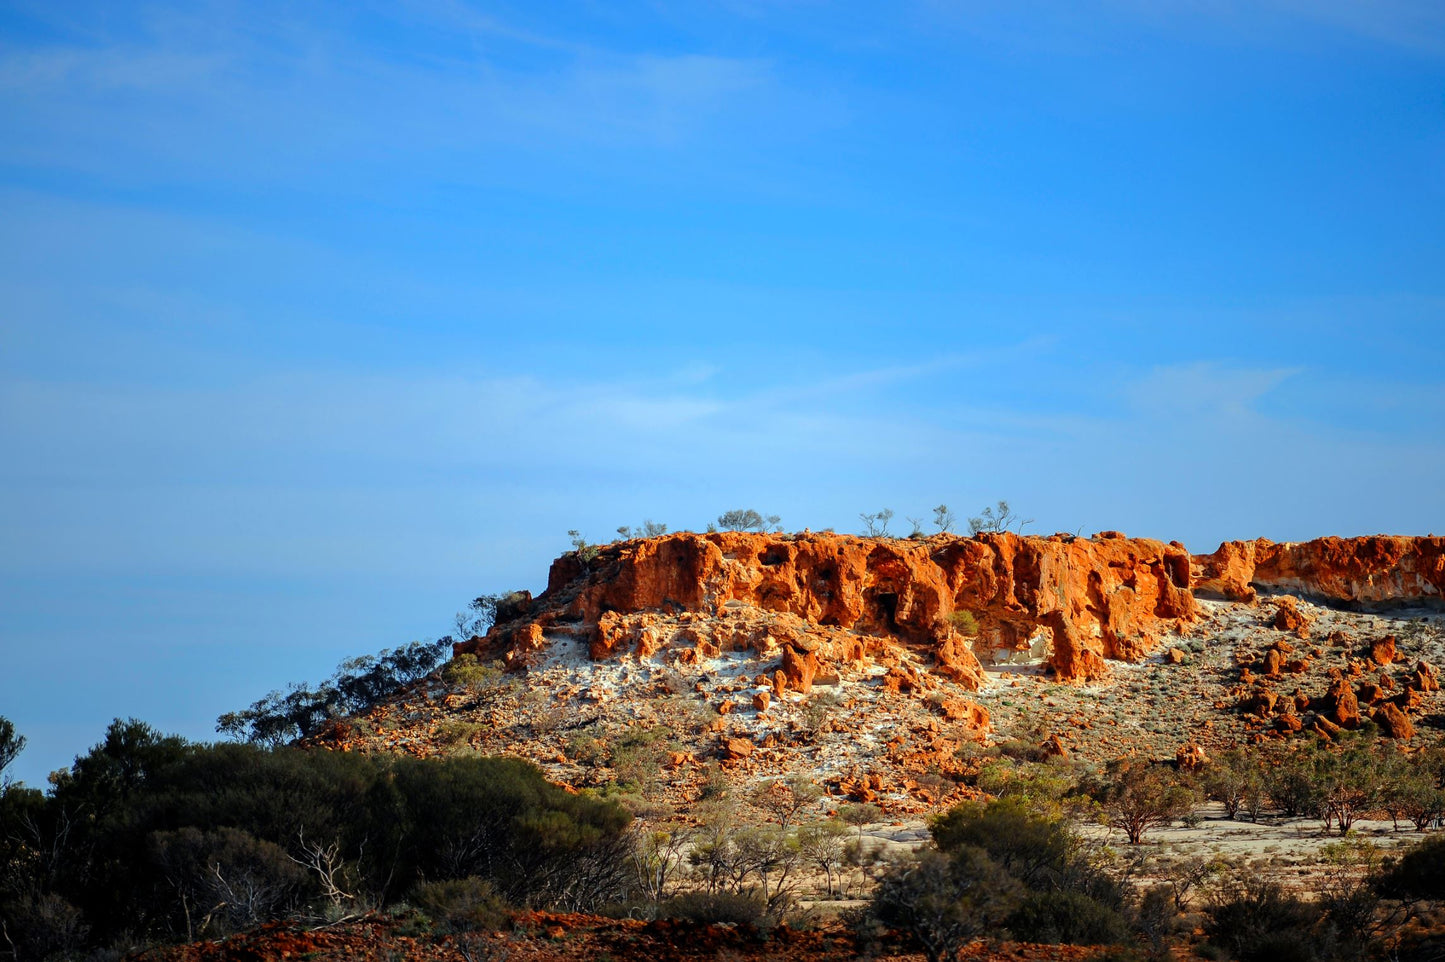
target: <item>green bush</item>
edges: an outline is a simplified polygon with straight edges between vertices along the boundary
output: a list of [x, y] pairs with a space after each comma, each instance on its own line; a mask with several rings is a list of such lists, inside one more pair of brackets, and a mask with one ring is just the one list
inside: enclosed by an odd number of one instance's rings
[[1445, 835], [1436, 835], [1427, 838], [1415, 845], [1383, 872], [1379, 884], [1380, 893], [1389, 899], [1445, 901]]
[[692, 892], [676, 896], [661, 903], [658, 908], [659, 917], [685, 920], [702, 924], [740, 924], [761, 925], [766, 919], [767, 907], [765, 900], [756, 892], [733, 893], [729, 892]]
[[1008, 917], [1004, 923], [1015, 938], [1022, 941], [1055, 944], [1094, 945], [1119, 943], [1129, 935], [1128, 924], [1120, 912], [1082, 892], [1064, 890], [1056, 892], [1031, 892]]
[[510, 907], [489, 881], [476, 876], [421, 884], [413, 893], [410, 901], [435, 921], [454, 933], [481, 929], [494, 930], [500, 928], [508, 919]]
[[980, 625], [973, 613], [967, 610], [958, 610], [953, 612], [950, 618], [951, 625], [958, 633], [967, 637], [973, 637], [978, 635], [980, 631]]
[[1341, 933], [1319, 904], [1305, 901], [1285, 890], [1277, 883], [1252, 876], [1243, 876], [1222, 889], [1206, 912], [1205, 932], [1209, 942], [1240, 962], [1346, 962], [1364, 957], [1364, 946], [1357, 940], [1363, 933]]
[[474, 877], [487, 883], [500, 903], [583, 912], [630, 896], [633, 882], [628, 811], [609, 800], [562, 790], [528, 761], [463, 755], [432, 759], [288, 748], [270, 749], [239, 743], [195, 744], [161, 734], [138, 721], [115, 721], [103, 741], [55, 776], [49, 793], [11, 786], [0, 794], [0, 919], [25, 919], [27, 945], [55, 947], [83, 941], [79, 949], [107, 946], [120, 937], [142, 941], [242, 928], [295, 912], [324, 917], [342, 902], [387, 904], [423, 884]]
[[502, 674], [501, 670], [493, 666], [481, 664], [474, 654], [465, 653], [455, 656], [442, 670], [442, 680], [452, 686], [461, 688], [478, 689], [489, 687], [500, 679]]

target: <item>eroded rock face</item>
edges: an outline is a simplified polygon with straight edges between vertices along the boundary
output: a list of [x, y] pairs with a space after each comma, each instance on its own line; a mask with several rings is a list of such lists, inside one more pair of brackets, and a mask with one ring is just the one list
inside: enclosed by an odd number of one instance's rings
[[[1026, 649], [1044, 633], [1049, 663], [1061, 680], [1080, 681], [1104, 675], [1106, 658], [1136, 660], [1151, 651], [1164, 631], [1185, 625], [1197, 615], [1189, 584], [1190, 557], [1182, 545], [1110, 534], [1093, 539], [989, 534], [970, 537], [941, 536], [919, 541], [816, 534], [683, 533], [608, 545], [586, 566], [572, 553], [553, 563], [548, 589], [520, 620], [496, 626], [482, 644], [468, 643], [458, 650], [493, 649], [512, 656], [514, 641], [526, 641], [531, 652], [538, 631], [559, 629], [585, 633], [594, 660], [632, 651], [651, 653], [674, 644], [692, 646], [705, 655], [749, 648], [782, 656], [790, 687], [808, 685], [798, 662], [845, 662], [871, 655], [869, 638], [922, 648], [932, 654], [939, 672], [972, 688], [983, 680], [972, 642], [954, 629], [954, 613], [967, 610], [977, 620], [982, 645], [1002, 652]], [[704, 617], [667, 637], [648, 631], [656, 625], [629, 616], [643, 611], [679, 618], [693, 612]], [[765, 628], [738, 618], [730, 628], [724, 615], [738, 605], [780, 615]]]
[[1240, 601], [1254, 601], [1257, 587], [1272, 592], [1289, 592], [1330, 602], [1359, 605], [1416, 604], [1445, 605], [1445, 537], [1380, 536], [1351, 538], [1328, 537], [1300, 543], [1277, 543], [1267, 540], [1225, 542], [1212, 554], [1195, 557], [1194, 581], [1196, 594]]
[[[586, 638], [592, 659], [663, 655], [693, 664], [729, 651], [753, 651], [783, 674], [775, 690], [808, 691], [814, 674], [869, 660], [890, 666], [900, 645], [929, 658], [936, 674], [973, 689], [984, 681], [976, 651], [1041, 653], [1059, 680], [1077, 682], [1103, 677], [1109, 660], [1136, 661], [1151, 652], [1165, 633], [1186, 628], [1199, 614], [1194, 594], [1252, 601], [1258, 588], [1345, 603], [1441, 603], [1445, 582], [1445, 539], [1382, 536], [1279, 544], [1266, 540], [1227, 542], [1211, 555], [1191, 557], [1182, 545], [1104, 532], [1090, 539], [1064, 535], [1025, 537], [1008, 533], [912, 540], [826, 534], [787, 534], [681, 533], [606, 545], [588, 562], [569, 552], [552, 564], [547, 592], [507, 610], [488, 636], [458, 645], [456, 650], [486, 652], [512, 666], [526, 665], [545, 648], [544, 635], [560, 632]], [[1309, 628], [1291, 599], [1281, 599], [1275, 624], [1304, 636]]]

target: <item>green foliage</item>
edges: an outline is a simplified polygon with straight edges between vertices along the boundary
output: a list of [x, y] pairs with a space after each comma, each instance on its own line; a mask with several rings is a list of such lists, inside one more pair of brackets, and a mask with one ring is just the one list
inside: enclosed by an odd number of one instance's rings
[[916, 939], [931, 962], [953, 958], [961, 947], [979, 935], [996, 932], [1015, 906], [1021, 893], [1019, 883], [978, 847], [966, 846], [949, 854], [927, 850], [883, 875], [875, 892], [870, 912], [882, 923], [906, 932]]
[[456, 656], [442, 669], [441, 676], [444, 682], [455, 687], [478, 690], [489, 687], [497, 683], [503, 675], [502, 670], [492, 665], [483, 665], [474, 654], [465, 653]]
[[1224, 804], [1227, 817], [1235, 819], [1241, 810], [1256, 811], [1265, 785], [1265, 774], [1256, 756], [1238, 747], [1219, 754], [1208, 765], [1203, 772], [1202, 787], [1206, 797]]
[[1209, 943], [1239, 962], [1345, 962], [1363, 957], [1362, 933], [1342, 931], [1331, 919], [1325, 906], [1306, 901], [1288, 892], [1277, 883], [1251, 874], [1243, 874], [1222, 887], [1206, 912], [1205, 930]]
[[981, 765], [973, 783], [980, 790], [997, 798], [1020, 798], [1033, 806], [1055, 808], [1072, 799], [1080, 784], [1079, 774], [1069, 763], [1057, 759], [1035, 762], [1015, 758], [1005, 753], [1005, 757], [986, 761]]
[[670, 730], [661, 726], [650, 727], [633, 726], [622, 733], [611, 746], [609, 761], [619, 785], [625, 789], [646, 790], [652, 787], [660, 773], [664, 758], [669, 748]]
[[1039, 809], [1018, 797], [996, 801], [963, 803], [934, 818], [930, 828], [936, 847], [888, 872], [881, 881], [871, 911], [880, 922], [910, 931], [932, 960], [951, 957], [964, 942], [980, 934], [1006, 928], [1015, 938], [1031, 941], [1068, 941], [1093, 944], [1117, 941], [1128, 932], [1123, 916], [1125, 889], [1090, 862], [1063, 820]]
[[591, 544], [575, 529], [570, 529], [567, 533], [574, 552], [580, 561], [585, 565], [590, 565], [598, 555], [601, 548], [597, 545]]
[[178, 938], [223, 932], [293, 912], [329, 917], [351, 904], [384, 904], [429, 882], [474, 878], [473, 894], [484, 881], [496, 896], [476, 903], [489, 911], [500, 903], [581, 911], [626, 897], [631, 885], [630, 815], [612, 801], [563, 791], [525, 760], [470, 757], [418, 759], [287, 748], [268, 750], [245, 743], [195, 744], [159, 733], [141, 722], [116, 720], [100, 743], [55, 777], [49, 794], [13, 786], [0, 796], [0, 918], [26, 920], [24, 933], [9, 927], [18, 944], [56, 946], [68, 940], [103, 946], [123, 932], [141, 939]]
[[946, 504], [940, 504], [933, 509], [933, 523], [938, 529], [939, 533], [945, 533], [951, 530], [956, 521], [956, 517]]
[[1151, 828], [1169, 823], [1186, 815], [1197, 805], [1197, 795], [1193, 787], [1176, 772], [1164, 765], [1137, 762], [1133, 760], [1121, 760], [1110, 764], [1105, 779], [1095, 787], [1095, 796], [1107, 815], [1111, 826], [1123, 830], [1131, 844], [1139, 844], [1144, 834]]
[[450, 879], [422, 884], [411, 894], [410, 901], [447, 930], [454, 932], [464, 932], [479, 929], [495, 930], [504, 924], [510, 911], [510, 905], [497, 892], [491, 882], [476, 875], [458, 879]]
[[1428, 837], [1414, 846], [1383, 872], [1379, 882], [1380, 890], [1386, 897], [1403, 900], [1445, 901], [1445, 834]]
[[685, 920], [701, 924], [745, 924], [757, 926], [763, 923], [768, 913], [768, 907], [765, 899], [755, 891], [742, 892], [693, 892], [681, 894], [658, 904], [659, 917]]
[[635, 527], [623, 525], [617, 528], [618, 535], [624, 540], [635, 538], [650, 538], [659, 537], [668, 533], [668, 525], [654, 522], [650, 519], [646, 519], [642, 524]]
[[444, 640], [429, 643], [415, 642], [393, 649], [386, 649], [373, 656], [363, 656], [343, 661], [330, 679], [313, 688], [304, 684], [294, 684], [284, 691], [273, 691], [244, 710], [229, 712], [217, 718], [217, 730], [223, 734], [257, 744], [277, 746], [316, 734], [334, 720], [364, 712], [398, 691], [416, 683], [433, 671], [449, 651], [450, 641]]
[[[304, 873], [281, 846], [256, 838], [244, 830], [223, 826], [206, 832], [188, 825], [175, 831], [157, 831], [148, 836], [152, 862], [160, 874], [180, 898], [168, 922], [171, 930], [190, 939], [241, 930], [290, 911], [308, 881]], [[206, 914], [195, 919], [198, 910]]]
[[523, 590], [504, 593], [480, 595], [471, 601], [466, 612], [456, 613], [455, 624], [458, 638], [464, 641], [476, 636], [484, 636], [494, 624], [512, 620], [523, 615], [531, 602], [531, 594]]
[[437, 729], [437, 736], [442, 743], [451, 746], [456, 746], [470, 741], [472, 737], [484, 729], [480, 723], [466, 721], [458, 719], [453, 719], [441, 723]]
[[1026, 895], [1004, 923], [1016, 939], [1035, 943], [1093, 945], [1119, 943], [1129, 936], [1129, 925], [1118, 910], [1083, 892], [1067, 890], [1057, 892], [1036, 890]]
[[976, 637], [980, 631], [980, 625], [972, 612], [964, 609], [953, 611], [950, 617], [950, 624], [960, 634], [966, 637]]

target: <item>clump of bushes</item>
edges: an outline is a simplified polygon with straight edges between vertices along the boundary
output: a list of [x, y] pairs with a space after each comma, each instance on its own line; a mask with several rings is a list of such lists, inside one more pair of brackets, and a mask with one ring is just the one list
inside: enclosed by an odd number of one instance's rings
[[636, 886], [629, 812], [612, 801], [590, 794], [573, 794], [549, 782], [539, 768], [523, 760], [461, 756], [427, 759], [236, 743], [199, 744], [163, 734], [136, 720], [116, 720], [100, 743], [54, 777], [49, 791], [0, 784], [0, 916], [21, 958], [84, 954], [116, 943], [210, 937], [289, 915], [330, 920], [409, 897], [435, 919], [455, 928], [492, 925], [508, 905], [584, 912], [628, 897]]
[[982, 933], [999, 934], [1002, 930], [1023, 941], [1101, 944], [1119, 941], [1129, 930], [1125, 915], [1127, 904], [1124, 888], [1089, 860], [1065, 822], [1017, 797], [988, 803], [967, 802], [936, 818], [930, 827], [935, 846], [894, 867], [881, 880], [870, 911], [879, 922], [912, 934], [932, 961], [952, 957], [963, 944]]

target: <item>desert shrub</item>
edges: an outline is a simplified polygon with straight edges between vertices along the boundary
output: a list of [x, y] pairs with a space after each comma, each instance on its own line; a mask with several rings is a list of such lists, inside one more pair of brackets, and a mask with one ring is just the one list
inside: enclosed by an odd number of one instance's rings
[[500, 679], [502, 673], [500, 669], [491, 665], [482, 665], [475, 655], [464, 653], [453, 658], [442, 670], [442, 680], [448, 684], [460, 688], [479, 689], [488, 687]]
[[1364, 948], [1350, 934], [1342, 933], [1319, 905], [1307, 902], [1283, 889], [1279, 884], [1256, 876], [1245, 875], [1231, 880], [1218, 891], [1207, 908], [1204, 928], [1209, 944], [1223, 950], [1229, 958], [1244, 962], [1339, 962], [1362, 957]]
[[958, 633], [967, 637], [973, 637], [979, 635], [980, 627], [976, 617], [968, 610], [961, 609], [953, 612], [950, 618], [950, 623]]
[[1378, 883], [1381, 894], [1393, 899], [1414, 900], [1445, 901], [1445, 835], [1434, 835], [1426, 838], [1412, 847], [1394, 862], [1385, 867]]
[[69, 956], [84, 943], [89, 930], [80, 909], [54, 892], [32, 892], [0, 904], [0, 919], [4, 919], [4, 931], [12, 956], [17, 959], [43, 959]]
[[610, 759], [610, 749], [606, 741], [582, 732], [574, 732], [569, 738], [566, 745], [566, 754], [572, 760], [590, 767], [599, 767], [607, 764]]
[[656, 781], [669, 746], [669, 730], [661, 726], [653, 727], [633, 726], [622, 733], [611, 746], [610, 763], [620, 787], [634, 789], [646, 789]]
[[1127, 938], [1130, 928], [1119, 911], [1081, 891], [1037, 891], [1028, 893], [1003, 923], [1017, 940], [1040, 943], [1088, 945], [1117, 943]]
[[410, 902], [438, 923], [453, 932], [463, 932], [478, 929], [498, 929], [506, 921], [510, 908], [505, 899], [498, 894], [491, 882], [475, 876], [424, 883], [411, 894]]
[[1020, 530], [1028, 524], [1032, 523], [1032, 519], [1022, 519], [1012, 511], [1008, 502], [1000, 499], [994, 507], [985, 507], [979, 516], [969, 517], [967, 521], [971, 534], [1004, 532], [1015, 526]]
[[[293, 907], [308, 881], [304, 873], [281, 846], [257, 838], [240, 829], [225, 827], [204, 831], [189, 826], [178, 830], [152, 833], [150, 840], [153, 861], [181, 900], [176, 912], [183, 917], [171, 920], [175, 933], [189, 939], [197, 936], [241, 930], [278, 916]], [[207, 913], [201, 918], [192, 918], [201, 911]]]
[[437, 729], [437, 737], [443, 744], [454, 746], [464, 743], [469, 742], [471, 738], [482, 730], [483, 726], [478, 723], [454, 719], [441, 723]]
[[758, 925], [764, 922], [767, 915], [767, 903], [758, 892], [751, 891], [739, 893], [731, 892], [699, 892], [681, 894], [666, 900], [658, 905], [658, 916], [665, 918], [680, 919], [705, 924], [745, 924]]
[[878, 922], [911, 932], [932, 960], [950, 957], [960, 945], [979, 934], [1005, 928], [1024, 939], [1098, 944], [1116, 941], [1128, 931], [1123, 915], [1126, 904], [1124, 888], [1092, 863], [1065, 822], [1017, 797], [990, 802], [965, 802], [934, 818], [930, 828], [936, 847], [890, 870], [881, 880], [870, 911]]
[[525, 591], [512, 591], [503, 593], [481, 595], [470, 601], [466, 612], [458, 612], [455, 617], [457, 636], [464, 641], [476, 636], [485, 635], [494, 624], [507, 622], [522, 616], [529, 609], [532, 599], [530, 593]]
[[879, 880], [870, 911], [880, 923], [906, 932], [916, 940], [931, 962], [953, 957], [962, 946], [979, 935], [996, 931], [1018, 902], [1020, 884], [980, 848], [968, 844], [947, 854], [926, 850], [892, 868]]
[[4, 716], [0, 716], [0, 775], [14, 761], [23, 750], [27, 741], [23, 735], [18, 734], [12, 722]]
[[1259, 795], [1264, 785], [1264, 775], [1257, 758], [1242, 749], [1237, 748], [1221, 753], [1210, 762], [1203, 773], [1202, 787], [1207, 797], [1223, 804], [1228, 818], [1235, 819], [1241, 809], [1249, 810], [1249, 801]]
[[888, 537], [888, 525], [894, 514], [891, 509], [884, 508], [874, 513], [860, 513], [859, 517], [865, 527], [864, 534], [869, 537]]

